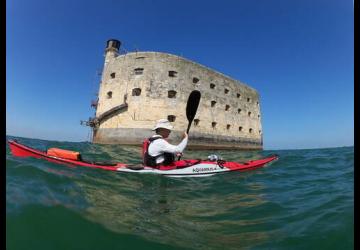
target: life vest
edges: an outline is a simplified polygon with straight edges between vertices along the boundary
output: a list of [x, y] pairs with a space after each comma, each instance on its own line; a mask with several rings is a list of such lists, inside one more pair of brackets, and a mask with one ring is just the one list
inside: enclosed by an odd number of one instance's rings
[[174, 154], [165, 152], [156, 156], [153, 156], [149, 155], [148, 150], [149, 147], [152, 142], [158, 139], [162, 139], [162, 137], [151, 137], [149, 138], [148, 138], [143, 141], [142, 150], [142, 154], [143, 164], [144, 166], [157, 167], [158, 165], [156, 161], [160, 156], [164, 156], [164, 162], [160, 163], [159, 165], [164, 165], [169, 165], [174, 162], [175, 158], [175, 156]]

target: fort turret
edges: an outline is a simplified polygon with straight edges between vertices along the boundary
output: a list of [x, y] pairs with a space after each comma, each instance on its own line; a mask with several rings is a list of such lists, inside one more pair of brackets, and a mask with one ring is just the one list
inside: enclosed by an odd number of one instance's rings
[[104, 68], [108, 64], [110, 60], [114, 59], [118, 55], [121, 44], [122, 43], [118, 40], [114, 39], [109, 39], [107, 42], [105, 52], [105, 63]]

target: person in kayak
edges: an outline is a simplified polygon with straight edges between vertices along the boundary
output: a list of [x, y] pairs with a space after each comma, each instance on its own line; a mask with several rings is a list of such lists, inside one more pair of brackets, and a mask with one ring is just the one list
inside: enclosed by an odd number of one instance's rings
[[173, 145], [167, 142], [166, 138], [167, 139], [173, 127], [167, 119], [159, 119], [157, 123], [153, 130], [156, 134], [149, 138], [144, 141], [143, 148], [143, 161], [144, 165], [148, 166], [155, 167], [162, 165], [169, 165], [175, 161], [175, 157], [181, 155], [183, 151], [187, 145], [188, 140], [188, 136], [186, 132], [184, 132], [182, 141], [177, 145]]

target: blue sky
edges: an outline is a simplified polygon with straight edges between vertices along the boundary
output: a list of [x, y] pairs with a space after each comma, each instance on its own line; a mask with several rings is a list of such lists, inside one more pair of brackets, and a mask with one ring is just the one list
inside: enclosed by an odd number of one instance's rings
[[260, 94], [265, 149], [290, 149], [346, 146], [353, 145], [354, 137], [354, 69], [353, 0], [304, 0], [300, 1], [272, 0], [247, 1], [243, 0], [204, 1], [126, 0], [78, 1], [58, 0], [7, 0], [6, 19], [6, 134], [11, 135], [62, 141], [84, 141], [89, 139], [89, 127], [80, 126], [80, 120], [86, 120], [95, 114], [89, 105], [98, 89], [99, 79], [95, 72], [103, 67], [105, 43], [109, 38], [122, 40], [122, 48], [128, 51], [159, 51], [179, 55], [221, 72], [254, 87]]

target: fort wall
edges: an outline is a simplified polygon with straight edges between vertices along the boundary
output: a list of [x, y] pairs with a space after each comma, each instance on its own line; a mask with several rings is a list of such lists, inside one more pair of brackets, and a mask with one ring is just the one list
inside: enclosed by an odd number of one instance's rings
[[199, 64], [178, 56], [166, 53], [154, 52], [135, 52], [119, 55], [116, 50], [107, 50], [96, 109], [96, 117], [100, 117], [104, 113], [121, 105], [119, 109], [105, 119], [100, 120], [94, 128], [93, 143], [114, 143], [140, 145], [143, 139], [153, 134], [152, 129], [157, 120], [167, 118], [173, 123], [174, 130], [169, 139], [175, 143], [179, 141], [182, 132], [186, 130], [188, 123], [185, 112], [187, 100], [192, 90], [199, 90], [201, 94], [201, 100], [189, 134], [189, 146], [200, 148], [227, 148], [262, 149], [262, 134], [260, 104], [259, 95], [256, 90], [239, 81]]

